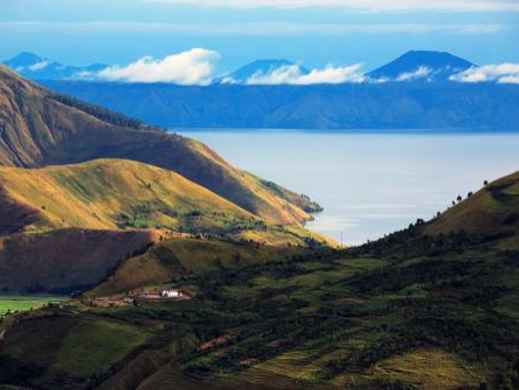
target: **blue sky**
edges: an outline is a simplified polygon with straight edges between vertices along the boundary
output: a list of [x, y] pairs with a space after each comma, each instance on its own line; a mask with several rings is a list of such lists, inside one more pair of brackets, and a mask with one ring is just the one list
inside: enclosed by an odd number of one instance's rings
[[67, 64], [82, 65], [97, 62], [122, 65], [146, 56], [161, 57], [195, 48], [203, 48], [220, 53], [217, 65], [219, 71], [230, 70], [258, 58], [284, 58], [300, 62], [309, 67], [322, 67], [328, 64], [343, 65], [363, 63], [367, 70], [383, 64], [410, 49], [426, 49], [448, 51], [480, 64], [519, 62], [519, 0], [364, 0], [81, 0], [2, 0], [2, 11], [0, 15], [0, 32], [4, 38], [0, 51], [0, 59], [6, 59], [23, 50], [31, 51]]

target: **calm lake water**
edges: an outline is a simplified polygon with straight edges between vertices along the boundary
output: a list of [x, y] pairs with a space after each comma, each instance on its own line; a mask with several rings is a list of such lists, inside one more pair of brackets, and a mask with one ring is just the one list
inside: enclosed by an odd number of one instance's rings
[[358, 244], [381, 237], [385, 234], [402, 228], [419, 218], [429, 219], [438, 211], [444, 209], [459, 195], [480, 189], [484, 180], [491, 181], [519, 169], [519, 134], [448, 134], [404, 133], [400, 134], [376, 133], [365, 134], [277, 131], [184, 131], [180, 133], [206, 143], [233, 164], [298, 192], [307, 194], [326, 208], [307, 227], [341, 241], [342, 236], [344, 244]]

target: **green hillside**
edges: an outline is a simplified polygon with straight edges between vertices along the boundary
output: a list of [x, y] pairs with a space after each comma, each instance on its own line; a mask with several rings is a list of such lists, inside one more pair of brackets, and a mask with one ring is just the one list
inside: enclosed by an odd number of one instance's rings
[[163, 228], [176, 231], [225, 233], [225, 231], [238, 225], [251, 226], [260, 223], [260, 219], [219, 196], [171, 171], [140, 163], [123, 160], [97, 160], [76, 165], [54, 166], [41, 169], [25, 169], [0, 166], [0, 188], [5, 202], [22, 209], [33, 210], [25, 226], [19, 227], [24, 218], [11, 219], [12, 226], [3, 226], [4, 234], [17, 226], [24, 231], [39, 231], [60, 228], [80, 227], [94, 229]]
[[[506, 228], [506, 234], [494, 234], [495, 226], [483, 224], [473, 231], [452, 220], [460, 210], [469, 210], [474, 221], [495, 213], [491, 204], [480, 200], [500, 188], [499, 218], [508, 218], [516, 212], [514, 175], [491, 184], [477, 194], [429, 223], [420, 223], [363, 246], [340, 251], [327, 248], [281, 253], [273, 249], [245, 243], [239, 248], [222, 242], [202, 241], [167, 242], [155, 247], [145, 256], [130, 258], [96, 290], [63, 308], [52, 307], [10, 318], [2, 325], [6, 332], [0, 355], [0, 383], [51, 389], [57, 381], [66, 382], [71, 389], [223, 389], [513, 389], [519, 386], [519, 250], [504, 244], [518, 240], [517, 230]], [[192, 292], [193, 298], [181, 301], [146, 301], [115, 307], [91, 307], [91, 297], [127, 291], [142, 285], [158, 288], [173, 286]], [[103, 341], [118, 326], [129, 342], [119, 350], [118, 334], [113, 343]], [[96, 346], [100, 359], [93, 360], [81, 355], [87, 344]], [[158, 278], [138, 281], [138, 270], [150, 267]], [[59, 330], [43, 337], [37, 330], [49, 326]], [[441, 226], [457, 226], [448, 233], [430, 233]], [[79, 352], [71, 352], [69, 340], [74, 340]], [[240, 264], [236, 251], [240, 252], [240, 259], [252, 258]]]
[[[145, 164], [126, 160], [96, 160], [79, 164], [32, 169], [0, 167], [0, 290], [7, 292], [62, 292], [83, 291], [98, 284], [123, 261], [136, 253], [144, 254], [149, 246], [165, 238], [198, 236], [221, 237], [238, 242], [249, 241], [274, 246], [313, 246], [334, 243], [299, 226], [272, 225], [219, 196], [171, 171]], [[142, 280], [154, 280], [153, 271], [144, 268], [136, 271]], [[253, 261], [249, 255], [246, 260]]]
[[210, 272], [224, 268], [240, 268], [245, 265], [262, 264], [289, 257], [295, 254], [304, 253], [306, 249], [295, 247], [279, 247], [275, 246], [243, 244], [227, 241], [184, 239], [177, 239], [160, 243], [139, 256], [132, 257], [122, 262], [112, 274], [96, 288], [90, 291], [88, 295], [104, 296], [127, 292], [134, 289], [164, 284], [179, 278]]

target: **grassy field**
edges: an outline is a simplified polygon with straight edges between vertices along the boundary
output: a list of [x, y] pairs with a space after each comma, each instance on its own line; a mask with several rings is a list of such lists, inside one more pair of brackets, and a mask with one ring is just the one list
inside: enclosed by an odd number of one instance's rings
[[50, 303], [57, 303], [65, 301], [68, 297], [52, 296], [6, 296], [0, 295], [0, 316], [4, 315], [8, 312], [21, 312], [30, 310], [37, 309]]

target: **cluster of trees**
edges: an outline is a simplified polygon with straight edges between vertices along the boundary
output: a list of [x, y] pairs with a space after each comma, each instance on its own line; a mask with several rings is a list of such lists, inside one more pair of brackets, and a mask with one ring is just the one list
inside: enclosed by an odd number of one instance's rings
[[57, 94], [52, 94], [50, 98], [63, 104], [76, 108], [89, 114], [103, 121], [116, 126], [133, 128], [136, 129], [144, 129], [148, 127], [141, 121], [137, 119], [130, 118], [122, 114], [113, 112], [102, 107], [85, 103], [80, 100], [73, 97]]

